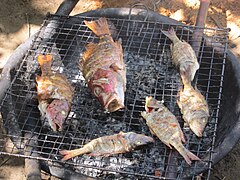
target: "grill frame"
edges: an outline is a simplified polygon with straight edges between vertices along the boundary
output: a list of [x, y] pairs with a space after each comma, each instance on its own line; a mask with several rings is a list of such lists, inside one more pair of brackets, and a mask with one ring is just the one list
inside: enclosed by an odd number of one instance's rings
[[[226, 45], [224, 49], [224, 60], [226, 55], [225, 53], [226, 53]], [[37, 159], [43, 159], [43, 160], [46, 160], [45, 158], [42, 158], [42, 157], [37, 157]], [[135, 22], [136, 20], [128, 20], [132, 22], [132, 21]], [[29, 156], [23, 155], [23, 157], [29, 157]], [[216, 126], [215, 126], [215, 129], [214, 132], [216, 132]], [[45, 24], [43, 24], [43, 27], [45, 27]], [[211, 165], [211, 162], [210, 162], [211, 160], [209, 161]], [[168, 43], [169, 46], [170, 42]], [[223, 82], [223, 79], [222, 80], [221, 82]], [[48, 40], [46, 40], [46, 43]], [[221, 84], [221, 87], [222, 87], [222, 84]], [[227, 41], [225, 43], [227, 43]], [[30, 158], [32, 158], [31, 156]], [[34, 157], [35, 159], [36, 157]], [[49, 160], [48, 158], [47, 160]], [[185, 26], [188, 27], [188, 26]], [[209, 167], [210, 170], [210, 167]], [[148, 22], [148, 23], [150, 23]], [[41, 41], [43, 41], [41, 40]], [[223, 70], [224, 71], [224, 69]], [[84, 17], [85, 18], [85, 17]], [[144, 22], [143, 22], [144, 23]], [[167, 23], [168, 24], [168, 23]], [[178, 25], [177, 25], [178, 26]], [[227, 31], [227, 30], [226, 30]], [[223, 78], [223, 77], [222, 77]], [[217, 124], [217, 123], [216, 123]], [[215, 135], [214, 135], [215, 136]], [[213, 148], [213, 147], [212, 148]]]

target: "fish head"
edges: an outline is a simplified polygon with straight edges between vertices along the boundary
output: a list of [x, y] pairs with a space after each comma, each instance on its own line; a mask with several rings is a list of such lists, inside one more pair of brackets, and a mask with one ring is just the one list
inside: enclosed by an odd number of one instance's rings
[[145, 108], [146, 112], [150, 113], [152, 110], [156, 109], [160, 109], [164, 108], [163, 101], [159, 101], [150, 96], [147, 96], [146, 99]]
[[65, 121], [65, 120], [67, 117], [70, 110], [70, 105], [67, 100], [54, 99], [47, 107], [46, 110], [46, 119], [47, 119], [50, 126], [53, 130], [54, 131], [61, 131], [63, 128], [63, 124]]
[[93, 76], [88, 83], [88, 85], [94, 95], [97, 97], [99, 101], [105, 109], [109, 112], [113, 112], [121, 108], [124, 108], [124, 82], [120, 74], [110, 70], [99, 69]]
[[190, 129], [199, 137], [202, 137], [202, 134], [207, 123], [207, 117], [201, 117], [203, 118], [193, 119], [189, 122]]
[[140, 146], [147, 145], [149, 143], [153, 143], [154, 141], [154, 139], [153, 138], [142, 134], [138, 134], [134, 132], [129, 132], [127, 133], [123, 133], [124, 140], [125, 139], [126, 139], [129, 145], [133, 148]]

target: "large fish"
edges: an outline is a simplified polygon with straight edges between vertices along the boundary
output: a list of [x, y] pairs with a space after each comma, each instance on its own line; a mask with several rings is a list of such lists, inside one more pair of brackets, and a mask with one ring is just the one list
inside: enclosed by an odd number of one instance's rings
[[95, 21], [84, 21], [87, 27], [91, 29], [100, 39], [98, 44], [93, 43], [89, 43], [86, 48], [82, 61], [80, 63], [80, 68], [82, 71], [85, 79], [88, 84], [88, 86], [92, 92], [98, 99], [102, 105], [108, 112], [112, 112], [124, 107], [124, 94], [126, 90], [126, 68], [123, 59], [123, 52], [120, 40], [115, 42], [114, 42], [111, 36], [106, 19], [103, 17]]
[[65, 156], [61, 159], [63, 160], [67, 160], [73, 157], [84, 154], [87, 154], [91, 156], [111, 156], [109, 155], [124, 153], [129, 152], [135, 149], [136, 147], [148, 144], [154, 142], [153, 138], [146, 136], [142, 134], [138, 134], [133, 132], [123, 133], [125, 132], [120, 132], [120, 133], [108, 136], [99, 137], [99, 138], [93, 140], [86, 144], [81, 148], [73, 150], [63, 150], [59, 153]]
[[180, 90], [178, 94], [178, 98], [177, 103], [181, 111], [184, 120], [190, 128], [198, 137], [202, 137], [202, 134], [206, 125], [208, 121], [209, 116], [209, 110], [207, 102], [204, 97], [200, 92], [198, 89], [194, 89], [190, 84], [185, 84], [183, 89]]
[[41, 113], [41, 117], [43, 121], [55, 131], [61, 131], [63, 128], [63, 124], [70, 111], [71, 106], [73, 98], [74, 92], [73, 88], [64, 75], [57, 73], [52, 73], [51, 66], [53, 58], [52, 55], [39, 55], [37, 58], [41, 68], [41, 72], [42, 72], [41, 76], [36, 75], [37, 89], [38, 99], [39, 103], [38, 107]]
[[146, 120], [146, 124], [147, 124], [152, 134], [156, 135], [162, 142], [170, 148], [172, 149], [172, 146], [180, 153], [189, 165], [190, 165], [192, 161], [190, 160], [200, 160], [197, 156], [192, 153], [187, 149], [183, 146], [182, 142], [186, 143], [185, 142], [185, 140], [184, 135], [176, 118], [163, 104], [163, 103], [151, 97], [146, 97], [145, 111], [141, 113], [142, 117]]
[[194, 78], [196, 72], [199, 68], [199, 64], [194, 51], [191, 46], [191, 45], [184, 41], [181, 41], [177, 36], [172, 26], [169, 31], [163, 31], [162, 29], [163, 34], [165, 34], [172, 42], [171, 47], [171, 51], [173, 62], [173, 63], [179, 71], [181, 77], [183, 82], [183, 84], [190, 83]]

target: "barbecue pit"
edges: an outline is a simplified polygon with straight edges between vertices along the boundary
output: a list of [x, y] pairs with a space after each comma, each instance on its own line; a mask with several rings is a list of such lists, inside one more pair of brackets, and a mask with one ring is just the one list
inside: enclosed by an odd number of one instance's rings
[[[218, 125], [221, 118], [222, 103], [226, 58], [228, 29], [216, 29], [204, 28], [204, 37], [200, 49], [198, 57], [200, 68], [196, 75], [194, 83], [206, 98], [210, 108], [211, 116], [202, 138], [197, 138], [188, 128], [184, 127], [179, 109], [176, 104], [177, 94], [182, 85], [178, 73], [171, 63], [170, 40], [161, 33], [161, 29], [166, 30], [173, 26], [179, 38], [191, 43], [192, 32], [197, 28], [173, 22], [156, 21], [155, 13], [140, 9], [124, 9], [99, 10], [71, 17], [70, 16], [48, 15], [44, 21], [42, 26], [31, 47], [18, 67], [12, 74], [11, 84], [7, 91], [1, 104], [1, 109], [3, 113], [4, 125], [8, 131], [8, 135], [20, 152], [20, 156], [42, 160], [76, 173], [99, 178], [158, 178], [173, 179], [187, 177], [193, 177], [204, 170], [208, 170], [206, 177], [209, 177], [212, 164]], [[110, 157], [92, 157], [84, 156], [76, 157], [64, 163], [60, 161], [59, 149], [73, 149], [78, 148], [93, 139], [101, 136], [114, 134], [120, 131], [132, 131], [152, 136], [139, 112], [144, 111], [145, 96], [152, 96], [160, 100], [164, 100], [165, 104], [177, 117], [183, 129], [187, 142], [185, 146], [192, 152], [201, 158], [203, 162], [195, 162], [189, 167], [184, 160], [175, 150], [171, 150], [156, 138], [154, 144], [126, 154], [115, 155]], [[124, 59], [127, 66], [127, 88], [125, 102], [126, 108], [113, 113], [105, 113], [99, 103], [91, 94], [78, 68], [78, 64], [86, 45], [90, 42], [98, 42], [98, 38], [84, 25], [83, 19], [89, 20], [96, 19], [101, 16], [107, 17], [115, 40], [121, 38], [124, 51]], [[51, 53], [54, 57], [53, 70], [64, 73], [72, 83], [75, 89], [75, 96], [71, 111], [65, 124], [62, 132], [55, 133], [43, 126], [37, 106], [35, 77], [41, 73], [36, 58], [40, 54]], [[0, 152], [4, 155], [9, 153]]]

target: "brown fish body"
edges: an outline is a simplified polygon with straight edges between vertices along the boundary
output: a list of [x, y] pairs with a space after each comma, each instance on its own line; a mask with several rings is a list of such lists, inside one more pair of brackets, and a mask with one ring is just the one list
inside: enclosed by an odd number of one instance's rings
[[64, 150], [60, 151], [60, 154], [64, 155], [63, 159], [61, 160], [67, 160], [73, 157], [84, 154], [87, 154], [91, 156], [109, 156], [115, 154], [124, 153], [129, 152], [133, 150], [137, 147], [140, 146], [145, 145], [154, 141], [153, 138], [146, 136], [142, 134], [138, 134], [133, 132], [123, 133], [125, 132], [121, 132], [119, 133], [114, 135], [106, 136], [101, 137], [93, 140], [88, 143], [81, 148], [73, 150]]
[[39, 55], [38, 57], [38, 61], [40, 65], [42, 73], [41, 76], [37, 76], [36, 78], [37, 84], [37, 91], [39, 104], [38, 107], [41, 113], [41, 118], [44, 119], [42, 120], [47, 119], [48, 125], [55, 131], [60, 131], [62, 130], [62, 126], [70, 110], [73, 98], [74, 91], [72, 87], [66, 78], [66, 77], [61, 74], [57, 73], [54, 73], [51, 71], [52, 57], [51, 55]]
[[171, 46], [171, 51], [173, 62], [173, 63], [178, 69], [182, 79], [183, 83], [183, 84], [191, 82], [194, 78], [196, 72], [199, 68], [199, 64], [197, 60], [197, 58], [194, 51], [191, 46], [191, 45], [184, 41], [182, 41], [177, 37], [175, 32], [173, 28], [171, 27], [172, 28], [168, 31], [161, 31], [173, 42]]
[[166, 145], [170, 148], [174, 147], [184, 158], [189, 165], [191, 164], [191, 160], [200, 160], [199, 158], [184, 147], [182, 143], [183, 141], [185, 144], [185, 139], [183, 133], [179, 124], [176, 118], [162, 103], [162, 102], [156, 100], [151, 97], [147, 97], [146, 99], [146, 103], [145, 107], [146, 111], [141, 113], [141, 114], [146, 121], [146, 123], [150, 129], [151, 132], [155, 135]]
[[198, 137], [202, 137], [202, 134], [206, 125], [208, 121], [209, 116], [209, 110], [207, 102], [202, 94], [196, 89], [195, 89], [190, 85], [185, 85], [183, 89], [179, 91], [177, 103], [181, 111], [184, 120], [190, 128]]
[[82, 62], [80, 62], [83, 75], [87, 82], [89, 87], [93, 94], [97, 97], [99, 101], [102, 105], [107, 111], [112, 112], [124, 107], [124, 94], [126, 90], [126, 70], [125, 65], [123, 59], [123, 52], [121, 44], [119, 41], [114, 42], [110, 34], [106, 18], [100, 18], [99, 20], [93, 21], [84, 21], [85, 23], [100, 39], [98, 44], [89, 43], [86, 48], [86, 52], [84, 53]]

